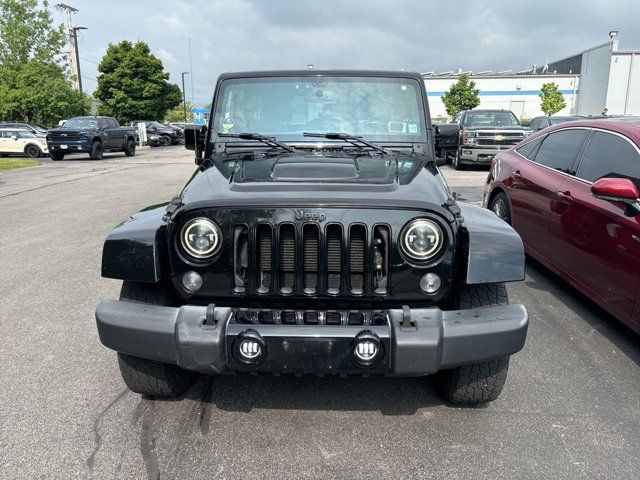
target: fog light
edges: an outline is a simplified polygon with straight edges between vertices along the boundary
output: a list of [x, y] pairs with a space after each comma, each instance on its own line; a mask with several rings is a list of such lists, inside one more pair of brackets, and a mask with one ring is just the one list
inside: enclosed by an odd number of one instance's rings
[[244, 359], [249, 360], [253, 360], [261, 355], [262, 351], [261, 347], [257, 341], [253, 340], [244, 340], [240, 342], [238, 347], [239, 353]]
[[384, 348], [378, 337], [370, 331], [363, 331], [357, 335], [351, 345], [352, 360], [361, 367], [369, 367], [378, 363], [384, 356]]
[[436, 274], [432, 273], [427, 273], [421, 278], [420, 283], [420, 287], [424, 293], [430, 294], [434, 294], [440, 289], [441, 285], [441, 281], [440, 277]]
[[182, 277], [182, 284], [185, 290], [191, 293], [198, 291], [202, 287], [203, 283], [203, 279], [198, 273], [193, 271], [190, 271], [185, 273]]
[[367, 363], [372, 361], [378, 353], [378, 349], [377, 345], [372, 341], [368, 340], [364, 340], [357, 343], [355, 347], [354, 352], [355, 356], [361, 361]]
[[260, 335], [260, 334], [253, 330], [247, 330], [238, 336], [233, 344], [233, 354], [237, 361], [244, 364], [252, 366], [257, 366], [266, 358], [267, 352], [267, 345]]

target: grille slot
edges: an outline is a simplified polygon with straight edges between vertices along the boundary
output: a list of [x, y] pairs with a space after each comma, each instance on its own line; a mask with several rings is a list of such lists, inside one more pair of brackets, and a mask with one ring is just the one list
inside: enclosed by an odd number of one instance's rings
[[384, 225], [375, 225], [373, 233], [373, 284], [374, 294], [383, 295], [387, 293], [389, 274], [389, 254], [390, 236], [389, 227]]
[[296, 259], [295, 236], [295, 227], [289, 224], [285, 224], [280, 226], [280, 247], [279, 251], [280, 257], [280, 270], [279, 274], [280, 278], [279, 283], [281, 292], [287, 294], [292, 293], [295, 283], [295, 267]]
[[248, 228], [245, 226], [236, 226], [234, 229], [234, 262], [233, 266], [234, 274], [234, 291], [237, 293], [244, 293], [246, 290], [247, 278], [248, 262], [249, 255], [248, 250], [249, 246], [248, 233]]
[[342, 226], [335, 224], [327, 226], [326, 251], [327, 279], [327, 292], [331, 294], [339, 294], [342, 283], [341, 275], [342, 269]]
[[349, 276], [351, 292], [358, 295], [363, 293], [364, 289], [366, 249], [366, 228], [362, 225], [354, 225], [350, 227], [349, 260], [349, 268], [350, 272]]
[[326, 315], [326, 324], [329, 325], [340, 325], [341, 323], [341, 316], [340, 312], [327, 312]]
[[259, 293], [267, 293], [271, 290], [272, 268], [272, 226], [263, 224], [257, 226], [256, 237], [257, 246], [256, 251], [257, 255], [256, 270], [256, 288]]
[[318, 225], [313, 224], [309, 224], [303, 226], [303, 269], [304, 277], [303, 279], [304, 293], [311, 294], [316, 293], [318, 286], [319, 258], [319, 229]]

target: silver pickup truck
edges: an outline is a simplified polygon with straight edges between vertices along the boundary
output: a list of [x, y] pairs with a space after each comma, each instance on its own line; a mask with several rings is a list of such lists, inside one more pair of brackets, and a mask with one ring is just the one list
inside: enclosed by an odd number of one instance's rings
[[451, 124], [436, 126], [436, 141], [443, 145], [449, 145], [448, 152], [440, 152], [440, 156], [450, 158], [455, 169], [461, 169], [465, 165], [490, 164], [496, 154], [517, 144], [533, 132], [530, 128], [521, 126], [515, 115], [510, 110], [500, 110], [479, 109], [460, 112]]

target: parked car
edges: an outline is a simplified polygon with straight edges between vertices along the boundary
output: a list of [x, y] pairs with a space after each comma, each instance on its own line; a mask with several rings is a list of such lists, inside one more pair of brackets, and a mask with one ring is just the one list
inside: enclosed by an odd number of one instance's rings
[[163, 125], [158, 122], [149, 120], [133, 120], [130, 125], [136, 126], [140, 123], [145, 123], [147, 134], [157, 135], [160, 136], [164, 145], [171, 145], [180, 143], [183, 136], [182, 132], [177, 129]]
[[82, 152], [89, 153], [91, 159], [97, 160], [103, 158], [104, 151], [123, 151], [127, 157], [135, 155], [136, 139], [137, 131], [132, 128], [120, 126], [115, 118], [102, 116], [79, 116], [67, 120], [63, 126], [49, 131], [46, 138], [52, 160], [62, 160], [66, 154]]
[[148, 133], [147, 136], [147, 144], [152, 147], [156, 147], [164, 145], [166, 145], [166, 142], [162, 136]]
[[168, 125], [168, 126], [180, 128], [180, 129], [184, 130], [184, 129], [187, 124], [186, 122], [170, 122]]
[[480, 109], [464, 111], [458, 114], [452, 124], [437, 126], [436, 134], [440, 140], [435, 149], [441, 151], [440, 155], [451, 157], [455, 169], [459, 170], [466, 165], [489, 165], [496, 154], [517, 144], [533, 132], [530, 128], [521, 126], [515, 115], [510, 110]]
[[30, 123], [20, 122], [0, 122], [0, 127], [13, 128], [30, 131], [32, 133], [37, 137], [41, 138], [45, 138], [47, 133], [47, 129]]
[[[504, 282], [523, 280], [524, 254], [521, 241], [513, 229], [486, 209], [454, 201], [434, 161], [432, 132], [423, 77], [406, 72], [304, 71], [224, 74], [219, 78], [213, 99], [218, 108], [210, 127], [192, 125], [185, 130], [185, 147], [196, 152], [197, 171], [171, 203], [149, 208], [125, 220], [108, 235], [103, 248], [102, 276], [123, 280], [120, 300], [102, 300], [95, 313], [101, 343], [117, 352], [123, 380], [133, 392], [154, 396], [178, 395], [190, 385], [193, 371], [211, 374], [248, 373], [375, 374], [419, 376], [435, 373], [438, 391], [450, 402], [473, 404], [497, 399], [505, 381], [510, 357], [524, 346], [528, 322], [525, 308], [509, 304]], [[246, 92], [251, 91], [251, 104], [242, 101]]]
[[2, 124], [0, 127], [0, 156], [15, 155], [26, 155], [32, 158], [36, 158], [48, 153], [46, 140], [37, 136], [29, 130], [21, 129], [13, 127], [8, 127]]
[[640, 304], [638, 296], [640, 273], [640, 206], [638, 202], [640, 183], [640, 121], [636, 119], [590, 119], [584, 121], [565, 123], [548, 128], [531, 137], [526, 143], [498, 155], [491, 168], [485, 190], [485, 205], [517, 230], [522, 238], [527, 252], [599, 304], [635, 331], [640, 333]]
[[550, 126], [556, 125], [562, 123], [579, 120], [587, 118], [583, 116], [539, 116], [532, 119], [529, 124], [529, 128], [535, 131], [539, 131]]

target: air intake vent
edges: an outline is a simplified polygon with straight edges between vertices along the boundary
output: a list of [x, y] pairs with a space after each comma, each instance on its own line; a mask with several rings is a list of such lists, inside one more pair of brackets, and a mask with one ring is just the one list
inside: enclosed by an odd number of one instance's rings
[[311, 294], [316, 293], [318, 285], [318, 269], [319, 247], [319, 229], [318, 225], [312, 224], [304, 225], [303, 232], [303, 245], [304, 293]]
[[327, 292], [331, 294], [336, 294], [340, 292], [341, 284], [342, 256], [342, 228], [340, 225], [332, 224], [327, 227], [326, 252], [327, 274]]
[[258, 293], [267, 293], [271, 290], [272, 268], [272, 227], [269, 225], [262, 224], [257, 226], [256, 238], [257, 246], [256, 251], [257, 255], [256, 272], [256, 286]]
[[280, 279], [279, 283], [281, 292], [287, 294], [293, 293], [295, 279], [295, 265], [296, 259], [295, 236], [295, 227], [289, 224], [285, 224], [280, 226], [280, 247], [279, 251], [280, 255], [280, 271], [279, 275]]
[[350, 243], [349, 254], [350, 287], [353, 294], [362, 294], [364, 287], [365, 266], [366, 248], [366, 228], [362, 225], [353, 225], [350, 229], [350, 235], [349, 239]]

